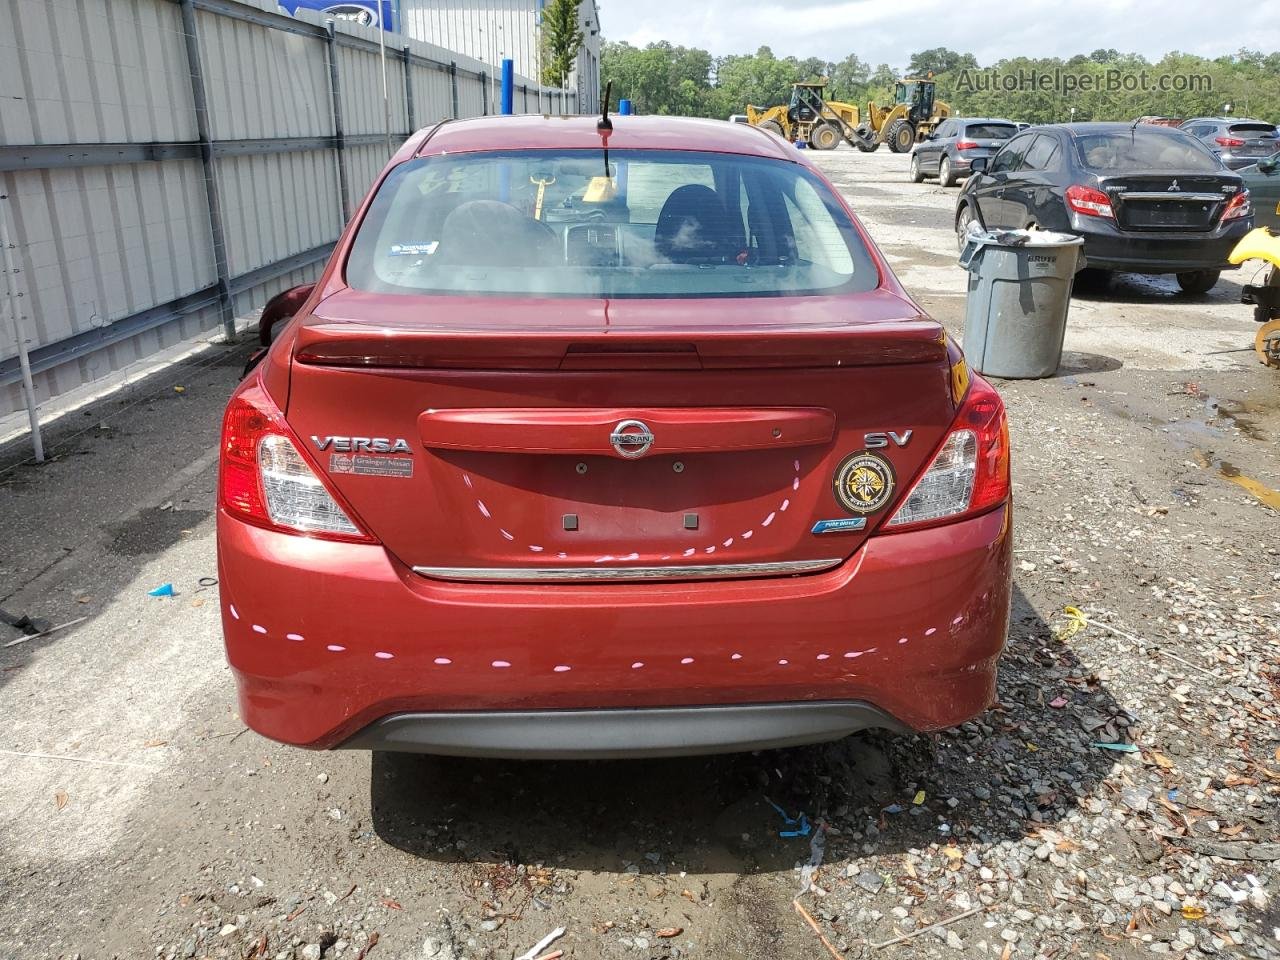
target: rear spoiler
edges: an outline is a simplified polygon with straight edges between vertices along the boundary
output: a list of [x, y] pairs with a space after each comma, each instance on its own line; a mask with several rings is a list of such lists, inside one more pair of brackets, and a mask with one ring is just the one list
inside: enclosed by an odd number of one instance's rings
[[355, 368], [568, 370], [806, 368], [946, 362], [945, 337], [938, 323], [903, 321], [851, 325], [839, 330], [707, 333], [676, 338], [658, 333], [548, 333], [517, 330], [505, 331], [391, 330], [352, 323], [308, 325], [300, 329], [293, 358], [301, 364]]

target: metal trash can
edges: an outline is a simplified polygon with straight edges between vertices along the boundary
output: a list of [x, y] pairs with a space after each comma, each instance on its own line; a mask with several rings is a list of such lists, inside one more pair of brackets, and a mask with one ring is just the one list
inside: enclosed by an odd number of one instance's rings
[[969, 273], [963, 348], [969, 365], [981, 373], [1003, 378], [1039, 378], [1051, 376], [1060, 364], [1074, 274], [1084, 267], [1083, 238], [1069, 234], [1031, 230], [971, 230], [959, 262]]

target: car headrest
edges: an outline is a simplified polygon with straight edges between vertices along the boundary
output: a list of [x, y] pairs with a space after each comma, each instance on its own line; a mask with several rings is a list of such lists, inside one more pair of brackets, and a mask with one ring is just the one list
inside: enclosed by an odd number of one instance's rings
[[716, 191], [704, 185], [688, 184], [674, 190], [663, 205], [655, 228], [655, 246], [659, 255], [673, 263], [687, 263], [731, 260], [742, 251], [744, 242], [741, 218], [729, 213]]

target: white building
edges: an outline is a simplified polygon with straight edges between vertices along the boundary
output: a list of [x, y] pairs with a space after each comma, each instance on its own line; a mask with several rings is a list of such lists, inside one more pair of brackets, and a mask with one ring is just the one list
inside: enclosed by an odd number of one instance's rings
[[[407, 36], [444, 47], [493, 65], [497, 73], [504, 58], [512, 58], [517, 75], [535, 79], [540, 76], [541, 16], [545, 0], [400, 0], [400, 30]], [[582, 112], [590, 113], [599, 110], [600, 58], [601, 40], [599, 14], [594, 0], [580, 0], [579, 19], [584, 37], [574, 70], [567, 79], [566, 87], [578, 90]]]

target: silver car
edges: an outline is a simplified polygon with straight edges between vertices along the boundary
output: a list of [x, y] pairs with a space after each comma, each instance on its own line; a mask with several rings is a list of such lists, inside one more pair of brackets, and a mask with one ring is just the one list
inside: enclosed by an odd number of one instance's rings
[[954, 186], [959, 178], [968, 177], [972, 160], [977, 157], [989, 157], [1018, 131], [1017, 123], [1006, 119], [986, 118], [950, 118], [941, 123], [936, 130], [913, 148], [910, 164], [910, 180], [919, 184], [925, 177], [936, 176], [943, 187]]
[[1220, 118], [1196, 118], [1182, 122], [1181, 128], [1199, 139], [1220, 158], [1228, 169], [1237, 170], [1254, 164], [1280, 151], [1280, 137], [1276, 125], [1263, 121], [1239, 118]]

